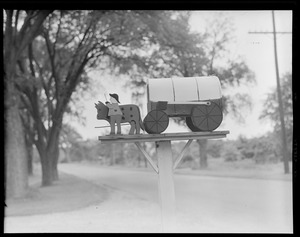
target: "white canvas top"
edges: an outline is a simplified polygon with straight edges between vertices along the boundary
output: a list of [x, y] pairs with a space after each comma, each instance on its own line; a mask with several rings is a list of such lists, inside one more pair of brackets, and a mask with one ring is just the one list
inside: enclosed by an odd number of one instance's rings
[[182, 102], [187, 101], [199, 101], [204, 100], [219, 99], [222, 97], [220, 83], [218, 77], [214, 76], [208, 76], [204, 77], [192, 77], [170, 78], [148, 79], [148, 86], [149, 100], [153, 102], [162, 101], [178, 101]]

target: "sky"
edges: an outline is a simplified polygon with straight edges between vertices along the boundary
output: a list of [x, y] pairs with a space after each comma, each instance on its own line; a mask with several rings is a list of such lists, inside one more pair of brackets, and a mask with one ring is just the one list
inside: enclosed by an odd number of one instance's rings
[[[249, 34], [250, 31], [269, 32], [273, 31], [271, 11], [222, 11], [221, 14], [230, 19], [234, 27], [233, 34], [234, 38], [230, 46], [230, 53], [232, 57], [238, 56], [242, 58], [255, 75], [256, 83], [250, 86], [241, 86], [241, 87], [223, 91], [223, 94], [233, 94], [239, 92], [244, 92], [250, 95], [252, 103], [252, 109], [242, 109], [241, 112], [244, 118], [244, 122], [239, 121], [229, 114], [223, 118], [223, 122], [217, 130], [229, 130], [228, 139], [236, 139], [241, 135], [249, 138], [261, 136], [267, 132], [272, 130], [272, 124], [265, 120], [261, 121], [259, 118], [263, 108], [263, 104], [267, 94], [276, 88], [275, 60], [274, 55], [274, 42], [272, 34]], [[93, 85], [93, 90], [90, 94], [89, 98], [84, 103], [84, 110], [83, 115], [86, 119], [85, 127], [74, 123], [73, 124], [84, 139], [97, 139], [98, 136], [108, 134], [110, 130], [109, 128], [96, 128], [94, 127], [109, 126], [108, 122], [96, 119], [96, 110], [94, 104], [99, 100], [103, 102], [106, 101], [103, 91], [107, 93], [118, 93], [121, 104], [128, 104], [133, 103], [130, 89], [125, 87], [126, 78], [115, 78], [108, 76], [103, 76], [99, 72], [95, 71], [90, 73]], [[277, 46], [279, 70], [280, 77], [288, 72], [292, 72], [292, 34], [277, 34]], [[191, 30], [199, 32], [204, 32], [207, 27], [209, 28], [208, 21], [214, 19], [219, 16], [220, 12], [212, 11], [194, 11], [190, 20]], [[275, 11], [276, 32], [284, 31], [292, 32], [292, 11]], [[165, 132], [186, 132], [190, 130], [185, 126], [179, 126], [173, 123], [171, 118], [170, 124]], [[146, 98], [144, 97], [142, 115], [143, 119], [146, 115]], [[122, 133], [128, 132], [129, 126], [122, 126]]]

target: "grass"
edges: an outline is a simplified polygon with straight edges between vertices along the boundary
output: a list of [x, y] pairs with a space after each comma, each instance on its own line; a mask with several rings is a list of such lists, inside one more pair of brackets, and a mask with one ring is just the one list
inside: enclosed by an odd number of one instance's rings
[[283, 164], [282, 162], [274, 163], [258, 164], [253, 160], [249, 159], [227, 162], [222, 158], [209, 158], [208, 161], [208, 169], [200, 169], [199, 165], [184, 163], [177, 169], [176, 173], [187, 174], [202, 175], [221, 176], [241, 178], [247, 178], [268, 179], [285, 180], [289, 181], [292, 180], [292, 163], [290, 163], [290, 174], [284, 174]]
[[5, 210], [5, 216], [19, 216], [40, 214], [70, 211], [76, 209], [85, 207], [93, 203], [99, 203], [103, 201], [107, 198], [108, 191], [103, 187], [99, 186], [83, 180], [71, 175], [60, 173], [60, 179], [54, 182], [52, 186], [45, 187], [41, 187], [41, 172], [36, 166], [34, 170], [34, 175], [29, 177], [29, 188], [26, 197], [22, 198], [5, 200], [6, 207]]

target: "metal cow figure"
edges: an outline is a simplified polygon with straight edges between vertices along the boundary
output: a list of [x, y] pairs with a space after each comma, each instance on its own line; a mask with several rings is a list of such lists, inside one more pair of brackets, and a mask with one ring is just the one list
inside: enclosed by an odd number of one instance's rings
[[[121, 123], [124, 123], [129, 122], [131, 126], [129, 133], [129, 134], [133, 135], [136, 130], [136, 134], [140, 134], [140, 131], [141, 127], [144, 131], [144, 126], [141, 119], [139, 107], [137, 105], [131, 104], [127, 104], [125, 105], [121, 105], [119, 106], [123, 114], [122, 118]], [[98, 100], [98, 104], [95, 103], [95, 107], [97, 110], [97, 119], [100, 120], [105, 120], [109, 122], [110, 122], [110, 120], [108, 114], [108, 107], [104, 104]]]

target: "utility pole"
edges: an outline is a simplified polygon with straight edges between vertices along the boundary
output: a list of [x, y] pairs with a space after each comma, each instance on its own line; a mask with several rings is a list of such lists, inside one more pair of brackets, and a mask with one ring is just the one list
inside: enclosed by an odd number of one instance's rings
[[281, 90], [279, 72], [278, 64], [277, 47], [276, 35], [279, 34], [290, 34], [293, 32], [276, 32], [275, 20], [274, 11], [272, 11], [273, 31], [271, 32], [248, 32], [251, 34], [273, 34], [274, 38], [274, 44], [275, 64], [276, 73], [277, 87], [277, 94], [279, 106], [279, 110], [281, 129], [282, 150], [282, 151], [284, 167], [284, 171], [286, 174], [290, 172], [289, 169], [289, 161], [287, 145], [286, 134], [284, 118], [284, 112], [283, 107]]

